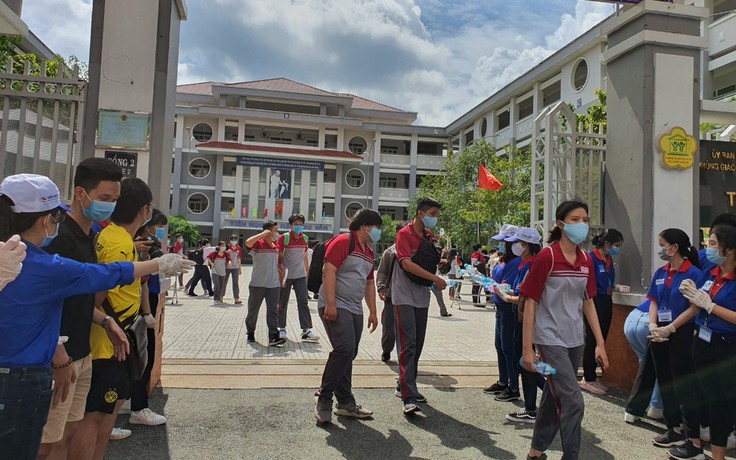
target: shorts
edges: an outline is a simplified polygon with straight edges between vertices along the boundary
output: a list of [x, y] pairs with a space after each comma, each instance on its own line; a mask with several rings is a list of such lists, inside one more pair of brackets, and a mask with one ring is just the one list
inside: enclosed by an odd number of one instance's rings
[[92, 361], [92, 376], [90, 390], [87, 398], [86, 407], [86, 412], [99, 412], [109, 414], [113, 414], [116, 404], [120, 400], [125, 400], [130, 398], [130, 380], [126, 362], [112, 358], [108, 359], [97, 359]]
[[60, 403], [56, 408], [52, 407], [49, 411], [48, 418], [43, 430], [42, 443], [45, 444], [55, 443], [62, 440], [65, 428], [67, 422], [77, 422], [83, 419], [85, 412], [87, 398], [90, 388], [92, 373], [92, 359], [90, 355], [86, 357], [75, 361], [71, 364], [75, 369], [77, 377], [76, 382], [71, 384], [70, 391], [66, 400]]

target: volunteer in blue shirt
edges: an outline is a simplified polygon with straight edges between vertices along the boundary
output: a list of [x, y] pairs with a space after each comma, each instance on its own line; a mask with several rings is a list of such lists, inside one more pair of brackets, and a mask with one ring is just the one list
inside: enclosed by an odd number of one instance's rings
[[[589, 254], [593, 262], [596, 280], [596, 294], [594, 301], [601, 330], [605, 341], [610, 327], [613, 310], [612, 293], [615, 289], [620, 292], [629, 292], [629, 286], [615, 285], [615, 271], [612, 256], [618, 255], [624, 241], [623, 235], [618, 230], [609, 229], [591, 239], [595, 249]], [[583, 378], [580, 383], [581, 389], [593, 394], [602, 395], [606, 393], [607, 388], [597, 381], [595, 353], [596, 341], [586, 318], [585, 320], [585, 345], [583, 357]]]
[[[709, 244], [706, 254], [707, 259], [717, 266], [710, 271], [703, 273], [700, 283], [683, 282], [680, 289], [691, 305], [688, 311], [691, 315], [697, 314], [696, 320], [697, 334], [694, 338], [692, 352], [699, 384], [702, 388], [710, 419], [711, 453], [714, 460], [725, 460], [727, 440], [734, 424], [733, 416], [736, 411], [736, 392], [732, 389], [736, 378], [736, 227], [721, 224], [709, 236]], [[693, 451], [691, 442], [669, 452], [672, 458], [697, 458], [693, 456], [684, 456]]]
[[[671, 228], [660, 232], [658, 239], [658, 256], [668, 263], [656, 270], [651, 282], [647, 297], [651, 300], [649, 315], [651, 338], [650, 350], [654, 361], [656, 375], [659, 382], [667, 431], [653, 439], [653, 445], [660, 447], [674, 447], [684, 445], [687, 438], [694, 449], [702, 454], [700, 443], [700, 426], [699, 405], [704, 398], [700, 393], [691, 352], [692, 347], [694, 326], [692, 319], [693, 314], [683, 316], [689, 306], [689, 302], [678, 289], [685, 280], [699, 281], [703, 274], [698, 268], [697, 248], [691, 247], [688, 235], [680, 229]], [[671, 326], [677, 320], [676, 327]], [[682, 424], [683, 431], [678, 430]]]
[[[135, 278], [155, 272], [173, 273], [185, 267], [176, 257], [141, 263], [84, 264], [46, 253], [41, 248], [50, 244], [58, 232], [58, 227], [70, 209], [60, 201], [59, 189], [48, 177], [31, 174], [20, 174], [5, 178], [0, 185], [0, 241], [6, 240], [14, 234], [19, 234], [27, 247], [27, 256], [18, 277], [0, 292], [0, 444], [6, 457], [16, 459], [36, 459], [53, 392], [51, 369], [68, 368], [72, 361], [63, 349], [64, 338], [59, 337], [62, 308], [64, 299], [71, 296], [111, 289], [118, 285], [131, 283]], [[118, 351], [123, 359], [129, 351], [126, 343], [122, 343]]]
[[[715, 217], [711, 224], [709, 231], [709, 234], [713, 233], [718, 226], [727, 226], [736, 227], [736, 214], [724, 213]], [[700, 268], [703, 273], [707, 273], [717, 266], [706, 257], [707, 247], [700, 250], [699, 254]]]
[[[514, 336], [517, 319], [517, 313], [514, 309], [512, 304], [506, 302], [495, 292], [493, 296], [493, 300], [496, 307], [495, 346], [498, 358], [499, 374], [499, 382], [484, 389], [485, 393], [495, 395], [494, 399], [501, 401], [514, 401], [520, 399], [519, 384], [518, 357], [516, 356]], [[497, 241], [503, 241], [505, 246], [503, 259], [504, 265], [500, 270], [495, 271], [496, 275], [493, 279], [497, 284], [504, 284], [512, 286], [518, 274], [518, 270], [522, 259], [512, 252], [512, 246], [517, 227], [508, 224], [503, 226], [500, 233], [491, 238]]]

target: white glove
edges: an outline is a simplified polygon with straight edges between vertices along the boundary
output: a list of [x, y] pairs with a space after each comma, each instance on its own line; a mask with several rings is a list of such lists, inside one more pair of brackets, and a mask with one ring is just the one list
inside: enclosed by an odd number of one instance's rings
[[630, 286], [626, 285], [616, 284], [614, 287], [614, 288], [617, 292], [624, 293], [629, 293], [630, 291]]
[[148, 315], [143, 315], [143, 317], [146, 323], [148, 329], [155, 329], [157, 323], [155, 317], [151, 314], [146, 314]]
[[698, 290], [697, 287], [692, 279], [687, 279], [682, 281], [679, 287], [679, 291], [684, 294], [687, 292], [694, 294], [694, 292]]
[[167, 276], [175, 276], [181, 273], [185, 273], [191, 270], [195, 266], [195, 262], [183, 258], [177, 254], [166, 254], [156, 259], [155, 259], [159, 267], [159, 272]]
[[654, 342], [665, 342], [672, 333], [676, 332], [676, 328], [671, 324], [661, 327], [653, 327], [654, 323], [650, 323], [650, 334], [648, 337]]
[[14, 280], [18, 276], [22, 269], [22, 262], [26, 256], [26, 245], [20, 241], [20, 236], [14, 235], [5, 243], [0, 242], [0, 290], [2, 290], [6, 285]]
[[693, 293], [688, 290], [682, 294], [689, 300], [691, 304], [705, 310], [710, 314], [715, 306], [709, 294], [702, 290], [697, 290]]
[[501, 289], [497, 289], [496, 291], [497, 294], [503, 301], [508, 303], [508, 299], [510, 296], [506, 291]]

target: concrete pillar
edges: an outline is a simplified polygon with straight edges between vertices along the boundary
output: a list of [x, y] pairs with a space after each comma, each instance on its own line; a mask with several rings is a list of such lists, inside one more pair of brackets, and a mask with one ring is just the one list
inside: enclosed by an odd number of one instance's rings
[[248, 218], [253, 219], [253, 210], [256, 209], [257, 213], [255, 219], [257, 219], [261, 217], [263, 213], [263, 209], [258, 209], [259, 193], [259, 187], [260, 177], [259, 175], [260, 167], [250, 167], [249, 191], [248, 204]]
[[303, 170], [299, 171], [297, 170], [295, 174], [301, 174], [301, 179], [300, 210], [294, 210], [294, 213], [298, 211], [304, 215], [307, 220], [311, 220], [311, 216], [308, 215], [311, 183], [311, 170]]
[[213, 207], [214, 211], [213, 220], [213, 231], [212, 236], [219, 241], [221, 226], [221, 192], [223, 187], [224, 167], [224, 157], [221, 155], [217, 155], [216, 160], [216, 178], [214, 200]]
[[370, 192], [372, 195], [372, 201], [371, 208], [378, 211], [380, 196], [380, 171], [381, 149], [381, 131], [375, 131], [373, 163], [372, 183]]
[[[243, 173], [243, 166], [238, 165], [236, 168], [235, 184], [235, 188], [234, 209], [235, 207], [236, 218], [242, 218], [242, 209], [243, 205], [242, 201]], [[221, 196], [221, 189], [220, 193], [215, 195]]]
[[341, 198], [345, 181], [343, 164], [339, 162], [336, 166], [336, 178], [335, 189], [334, 214], [333, 235], [339, 235], [343, 222], [347, 221], [342, 204]]
[[[417, 190], [416, 182], [417, 176], [417, 165], [418, 157], [417, 153], [418, 145], [418, 135], [413, 134], [411, 138], [410, 149], [410, 167], [409, 190], [409, 196], [412, 197], [416, 194]], [[462, 152], [462, 147], [464, 140], [464, 134], [461, 137], [461, 154]]]
[[316, 200], [315, 221], [321, 223], [322, 223], [322, 213], [324, 190], [324, 171], [317, 171], [317, 195]]
[[707, 44], [700, 31], [700, 21], [708, 15], [708, 9], [646, 0], [614, 18], [607, 31], [609, 49], [603, 54], [608, 76], [607, 94], [608, 124], [605, 188], [605, 203], [604, 222], [606, 227], [621, 230], [626, 242], [619, 261], [619, 283], [631, 285], [633, 294], [646, 292], [653, 272], [661, 263], [656, 254], [657, 234], [668, 227], [682, 228], [698, 241], [696, 232], [699, 202], [697, 160], [694, 167], [683, 170], [667, 169], [658, 148], [658, 139], [677, 125], [685, 129], [686, 133], [697, 138], [699, 129], [699, 86], [700, 52]]

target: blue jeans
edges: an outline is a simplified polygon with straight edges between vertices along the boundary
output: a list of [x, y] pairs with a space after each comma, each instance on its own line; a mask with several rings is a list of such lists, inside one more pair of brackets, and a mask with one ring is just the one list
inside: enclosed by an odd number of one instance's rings
[[35, 460], [41, 441], [43, 428], [46, 422], [52, 397], [52, 380], [50, 368], [34, 367], [36, 368], [0, 368], [0, 446], [3, 458], [22, 460]]
[[506, 380], [503, 380], [503, 375], [500, 371], [501, 379], [501, 383], [505, 383], [509, 385], [509, 389], [515, 391], [519, 391], [519, 382], [518, 359], [516, 352], [515, 337], [517, 318], [516, 308], [512, 304], [506, 303], [496, 303], [497, 311], [496, 317], [497, 321], [497, 332], [500, 336], [499, 371], [501, 368], [501, 360], [505, 362]]
[[[630, 345], [639, 359], [639, 366], [643, 364], [645, 354], [648, 352], [649, 318], [648, 312], [642, 312], [638, 310], [633, 310], [626, 319], [624, 326], [624, 333]], [[649, 405], [660, 410], [663, 406], [661, 400], [659, 386], [655, 383]]]

